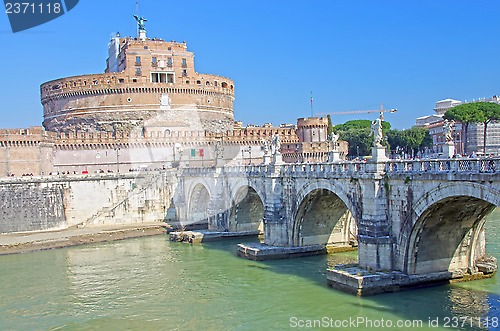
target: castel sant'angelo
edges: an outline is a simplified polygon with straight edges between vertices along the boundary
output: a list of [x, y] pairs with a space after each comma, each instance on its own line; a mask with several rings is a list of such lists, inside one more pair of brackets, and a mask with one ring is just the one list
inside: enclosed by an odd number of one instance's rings
[[[61, 174], [76, 174], [96, 172], [126, 172], [134, 170], [159, 169], [175, 166], [203, 166], [231, 164], [259, 164], [265, 161], [265, 155], [270, 150], [281, 155], [283, 162], [308, 162], [327, 161], [332, 142], [327, 139], [327, 118], [299, 118], [296, 125], [281, 125], [277, 127], [267, 124], [260, 126], [249, 125], [245, 127], [234, 119], [235, 84], [231, 79], [217, 75], [196, 73], [193, 53], [188, 51], [187, 44], [147, 37], [143, 17], [136, 17], [139, 32], [137, 38], [113, 36], [109, 42], [105, 73], [75, 76], [52, 80], [42, 84], [40, 89], [44, 115], [43, 126], [20, 129], [0, 129], [0, 176], [9, 176]], [[343, 143], [339, 151], [346, 151]]]

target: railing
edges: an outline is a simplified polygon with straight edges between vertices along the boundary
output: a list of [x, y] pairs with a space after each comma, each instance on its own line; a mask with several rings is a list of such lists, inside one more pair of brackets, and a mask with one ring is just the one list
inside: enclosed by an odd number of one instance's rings
[[[310, 177], [323, 177], [348, 175], [357, 177], [359, 174], [370, 173], [381, 170], [387, 173], [500, 173], [500, 158], [483, 158], [479, 159], [444, 159], [422, 160], [390, 160], [378, 163], [352, 162], [345, 161], [337, 163], [288, 164], [275, 165], [271, 164], [267, 165], [244, 165], [224, 167], [224, 174], [230, 176], [240, 176], [243, 174], [251, 176], [267, 176], [273, 173], [289, 176]], [[195, 176], [212, 174], [216, 171], [214, 167], [198, 167], [196, 168], [186, 168], [182, 170], [184, 174], [190, 176]]]
[[483, 158], [477, 159], [453, 159], [431, 160], [418, 160], [388, 161], [386, 165], [386, 172], [391, 173], [419, 173], [428, 172], [437, 173], [448, 172], [471, 173], [493, 173], [500, 172], [500, 158]]

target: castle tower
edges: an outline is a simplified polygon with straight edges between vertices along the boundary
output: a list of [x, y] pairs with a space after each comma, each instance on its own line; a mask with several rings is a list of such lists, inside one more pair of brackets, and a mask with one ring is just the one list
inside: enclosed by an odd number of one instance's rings
[[327, 140], [328, 122], [327, 118], [311, 117], [313, 118], [299, 118], [297, 122], [297, 134], [301, 142], [309, 143], [318, 142], [323, 142]]

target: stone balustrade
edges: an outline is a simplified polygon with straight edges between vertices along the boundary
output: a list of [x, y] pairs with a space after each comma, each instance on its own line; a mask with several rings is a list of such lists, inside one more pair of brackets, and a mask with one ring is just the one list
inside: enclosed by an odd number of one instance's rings
[[[347, 162], [333, 163], [291, 164], [275, 165], [241, 165], [224, 167], [225, 174], [229, 176], [234, 175], [240, 175], [243, 173], [250, 175], [266, 175], [280, 168], [282, 174], [303, 177], [303, 176], [310, 177], [349, 176], [357, 176], [367, 173], [373, 172], [375, 163], [366, 162]], [[444, 173], [448, 172], [467, 173], [495, 173], [500, 171], [500, 158], [477, 158], [473, 159], [444, 159], [422, 160], [391, 160], [377, 163], [384, 165], [384, 169], [386, 173]], [[213, 168], [201, 167], [183, 169], [185, 174], [191, 176], [199, 175], [202, 176], [213, 172]]]

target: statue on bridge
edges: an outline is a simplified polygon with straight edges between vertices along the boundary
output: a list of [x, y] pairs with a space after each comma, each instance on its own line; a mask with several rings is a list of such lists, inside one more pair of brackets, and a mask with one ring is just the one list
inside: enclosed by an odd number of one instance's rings
[[332, 132], [330, 136], [330, 141], [332, 146], [332, 150], [336, 151], [338, 148], [337, 143], [340, 137], [340, 135], [333, 132]]
[[374, 147], [382, 147], [381, 143], [383, 138], [382, 127], [382, 122], [380, 118], [378, 118], [372, 122], [371, 127], [370, 136], [372, 136], [373, 134], [374, 140]]
[[280, 139], [278, 134], [276, 134], [273, 139], [272, 141], [273, 153], [275, 155], [280, 155], [281, 153], [280, 148], [281, 150], [281, 144]]
[[454, 120], [448, 121], [450, 120], [445, 119], [443, 125], [443, 134], [447, 143], [453, 142], [454, 141], [453, 137], [453, 133], [454, 125], [455, 124]]
[[267, 139], [262, 139], [261, 141], [262, 145], [262, 148], [264, 152], [264, 155], [267, 156], [270, 154], [271, 142]]

